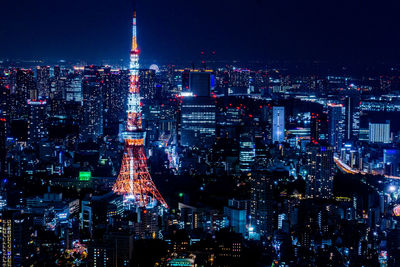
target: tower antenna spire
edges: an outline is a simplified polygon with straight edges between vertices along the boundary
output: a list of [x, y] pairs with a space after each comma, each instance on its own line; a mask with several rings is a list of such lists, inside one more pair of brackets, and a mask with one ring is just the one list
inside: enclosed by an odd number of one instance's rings
[[136, 20], [136, 8], [134, 8], [132, 30], [132, 46], [130, 54], [130, 63], [129, 70], [130, 74], [129, 85], [129, 90], [127, 102], [127, 116], [126, 129], [123, 134], [124, 138], [124, 152], [120, 172], [116, 181], [113, 187], [113, 192], [123, 195], [126, 200], [134, 204], [135, 206], [144, 208], [153, 207], [158, 203], [167, 208], [169, 207], [157, 189], [151, 178], [147, 165], [147, 161], [144, 148], [145, 133], [142, 128], [141, 107], [139, 85], [139, 51], [137, 43]]

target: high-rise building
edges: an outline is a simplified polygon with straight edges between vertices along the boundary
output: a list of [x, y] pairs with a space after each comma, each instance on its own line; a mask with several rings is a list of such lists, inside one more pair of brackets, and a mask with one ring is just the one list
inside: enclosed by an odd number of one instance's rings
[[386, 121], [386, 123], [369, 123], [369, 142], [372, 143], [389, 143], [391, 142], [390, 133], [390, 121]]
[[255, 142], [253, 141], [251, 136], [247, 134], [242, 134], [240, 137], [240, 150], [239, 157], [240, 167], [240, 171], [243, 173], [247, 173], [251, 172], [255, 157]]
[[143, 69], [139, 71], [139, 85], [141, 93], [141, 97], [146, 100], [151, 99], [155, 99], [155, 98], [160, 95], [158, 94], [156, 84], [155, 85], [156, 79], [155, 70], [149, 69]]
[[46, 105], [47, 104], [46, 100], [28, 100], [28, 108], [29, 112], [28, 119], [28, 141], [34, 143], [39, 141], [44, 138], [47, 138], [47, 133], [48, 135], [46, 124], [47, 120]]
[[209, 97], [211, 92], [211, 76], [210, 72], [195, 72], [191, 71], [189, 75], [189, 88], [191, 92], [192, 92], [194, 96], [203, 97]]
[[398, 149], [384, 149], [383, 154], [383, 162], [385, 166], [385, 170], [386, 174], [394, 176], [400, 176], [400, 150]]
[[27, 99], [37, 99], [36, 86], [34, 79], [34, 75], [32, 71], [27, 69], [18, 69], [16, 75], [16, 80], [15, 103], [14, 107], [18, 107], [13, 113], [13, 117], [18, 118], [25, 117], [27, 114]]
[[327, 115], [324, 113], [313, 113], [311, 114], [310, 125], [310, 133], [311, 141], [316, 141], [318, 142], [322, 140], [327, 140], [328, 138], [328, 122]]
[[102, 88], [100, 81], [98, 77], [97, 68], [93, 66], [88, 66], [90, 67], [85, 67], [83, 84], [82, 88], [83, 94], [83, 119], [80, 127], [81, 131], [81, 137], [83, 141], [91, 140], [95, 140], [103, 134], [103, 113]]
[[50, 93], [50, 67], [48, 66], [37, 66], [36, 69], [36, 85], [37, 89], [38, 99], [45, 99], [49, 97]]
[[1, 79], [0, 82], [0, 177], [6, 174], [6, 159], [7, 155], [6, 144], [7, 135], [9, 119], [9, 108], [10, 104], [9, 102], [10, 90], [1, 84]]
[[2, 117], [0, 114], [0, 177], [2, 177], [5, 175], [7, 167], [6, 165], [7, 151], [6, 145], [7, 131], [7, 122], [5, 117]]
[[266, 170], [264, 163], [254, 167], [254, 171], [251, 172], [250, 181], [251, 187], [250, 192], [251, 196], [250, 207], [250, 227], [254, 228], [254, 231], [262, 236], [266, 236], [273, 233], [274, 216], [273, 205], [273, 182], [271, 174]]
[[274, 108], [273, 106], [272, 131], [273, 129], [272, 135], [272, 139], [273, 143], [277, 142], [280, 143], [284, 141], [285, 135], [285, 111], [284, 107], [279, 106], [275, 106]]
[[247, 222], [246, 214], [246, 210], [230, 206], [226, 207], [224, 207], [224, 213], [227, 218], [228, 218], [230, 227], [232, 227], [233, 231], [237, 233], [241, 233], [244, 237], [246, 233], [246, 220]]
[[190, 70], [184, 70], [181, 75], [182, 90], [183, 92], [191, 90], [189, 88], [190, 73]]
[[333, 183], [334, 169], [334, 165], [333, 154], [334, 150], [332, 146], [325, 142], [321, 143], [313, 142], [308, 145], [306, 150], [307, 156], [307, 164], [306, 187], [306, 196], [310, 198], [332, 198]]
[[345, 139], [348, 140], [358, 140], [359, 129], [360, 123], [360, 110], [359, 106], [360, 102], [360, 97], [357, 95], [353, 94], [353, 95], [346, 97], [345, 102], [345, 135]]
[[18, 211], [3, 211], [2, 218], [0, 222], [1, 227], [2, 249], [2, 266], [6, 267], [17, 266], [25, 266], [23, 265], [31, 256], [32, 250], [30, 250], [29, 242], [33, 234], [33, 226], [29, 216]]
[[340, 151], [342, 144], [344, 140], [345, 124], [344, 118], [345, 110], [342, 104], [329, 104], [328, 107], [328, 140], [330, 144], [334, 147], [336, 151]]
[[68, 82], [66, 87], [65, 98], [66, 101], [70, 101], [81, 102], [82, 100], [82, 76], [77, 74], [73, 74], [68, 76]]
[[196, 146], [203, 145], [207, 147], [211, 146], [215, 142], [216, 132], [216, 109], [215, 102], [212, 98], [206, 97], [188, 97], [184, 98], [181, 106], [181, 146]]

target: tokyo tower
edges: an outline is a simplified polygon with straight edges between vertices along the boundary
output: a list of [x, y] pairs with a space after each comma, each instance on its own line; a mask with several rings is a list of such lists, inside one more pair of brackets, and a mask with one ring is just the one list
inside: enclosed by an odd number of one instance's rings
[[139, 50], [137, 44], [136, 21], [136, 12], [133, 13], [133, 24], [132, 47], [130, 54], [130, 74], [129, 91], [127, 103], [127, 117], [126, 130], [123, 134], [124, 138], [124, 152], [120, 172], [118, 177], [113, 187], [113, 191], [118, 194], [124, 195], [125, 200], [130, 201], [134, 206], [143, 208], [156, 206], [157, 202], [166, 208], [169, 207], [157, 189], [149, 173], [146, 160], [144, 145], [145, 133], [142, 128], [141, 110], [141, 106], [138, 81], [139, 79]]

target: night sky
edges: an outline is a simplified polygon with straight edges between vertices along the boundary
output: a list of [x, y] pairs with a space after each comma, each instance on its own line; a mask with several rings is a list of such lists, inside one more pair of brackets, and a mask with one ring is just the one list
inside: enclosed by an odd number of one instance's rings
[[[138, 16], [138, 36], [142, 59], [148, 61], [161, 62], [194, 61], [199, 60], [200, 51], [216, 51], [215, 59], [248, 61], [257, 60], [314, 60], [375, 61], [380, 60], [395, 61], [400, 59], [400, 1], [306, 0], [180, 0], [138, 0], [137, 6]], [[131, 33], [130, 27], [133, 5], [131, 0], [2, 0], [0, 20], [0, 57], [15, 59], [30, 59], [34, 58], [97, 61], [104, 59], [117, 60], [121, 58], [128, 59]]]

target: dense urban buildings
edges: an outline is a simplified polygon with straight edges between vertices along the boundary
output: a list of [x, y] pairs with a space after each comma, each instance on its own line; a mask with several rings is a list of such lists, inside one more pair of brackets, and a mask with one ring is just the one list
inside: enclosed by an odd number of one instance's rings
[[356, 68], [318, 61], [306, 62], [217, 60], [215, 51], [200, 51], [198, 58], [189, 62], [176, 61], [158, 65], [140, 58], [136, 19], [134, 12], [129, 62], [92, 64], [74, 60], [0, 60], [0, 257], [2, 266], [387, 266], [400, 266], [400, 69], [397, 64], [386, 63], [381, 65]]

